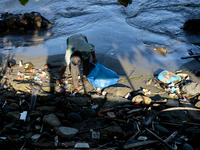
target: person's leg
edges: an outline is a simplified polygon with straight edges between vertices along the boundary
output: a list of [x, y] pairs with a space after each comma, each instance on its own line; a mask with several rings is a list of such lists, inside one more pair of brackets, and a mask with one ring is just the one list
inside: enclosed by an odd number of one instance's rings
[[73, 82], [73, 85], [78, 85], [78, 66], [77, 65], [75, 66], [74, 64], [70, 63], [71, 71], [72, 78]]
[[83, 75], [87, 76], [88, 74], [89, 76], [90, 70], [90, 57], [86, 59], [83, 59]]

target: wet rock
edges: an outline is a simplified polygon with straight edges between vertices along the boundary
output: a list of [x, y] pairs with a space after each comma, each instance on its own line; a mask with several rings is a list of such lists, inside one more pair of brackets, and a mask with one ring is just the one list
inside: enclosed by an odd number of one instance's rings
[[94, 109], [82, 109], [84, 110], [80, 111], [80, 114], [82, 118], [87, 118], [96, 116], [97, 113], [96, 112]]
[[6, 106], [2, 108], [2, 110], [4, 113], [12, 111], [14, 111], [14, 109], [13, 108], [9, 106]]
[[40, 137], [40, 138], [44, 138], [49, 139], [51, 136], [51, 134], [47, 132], [43, 132]]
[[73, 123], [78, 122], [76, 123], [82, 122], [82, 117], [77, 113], [72, 112], [67, 115], [67, 120], [68, 120]]
[[148, 97], [140, 95], [136, 95], [138, 96], [133, 97], [132, 101], [133, 103], [137, 103], [145, 105], [150, 105], [153, 101]]
[[6, 91], [3, 95], [3, 97], [13, 99], [11, 98], [15, 98], [15, 93], [14, 92], [10, 92]]
[[36, 110], [41, 112], [44, 113], [49, 112], [53, 112], [57, 109], [56, 108], [55, 106], [43, 106], [41, 107], [37, 107]]
[[19, 109], [19, 105], [17, 103], [14, 103], [10, 104], [10, 108], [11, 107], [15, 109]]
[[110, 106], [114, 107], [118, 105], [122, 105], [131, 104], [131, 101], [125, 98], [115, 97], [114, 97], [111, 95], [107, 94], [105, 103], [103, 104], [102, 108], [105, 108]]
[[163, 134], [164, 135], [169, 135], [169, 130], [165, 128], [164, 127], [157, 124], [155, 124], [155, 130], [156, 130]]
[[57, 127], [63, 125], [61, 123], [55, 114], [48, 114], [50, 115], [46, 115], [43, 117], [43, 121], [44, 125], [45, 125], [52, 128], [55, 127]]
[[85, 106], [89, 103], [87, 102], [90, 101], [90, 97], [71, 97], [68, 99], [70, 103], [74, 103], [79, 106]]
[[128, 87], [116, 84], [117, 85], [111, 86], [109, 87], [104, 89], [104, 91], [106, 91], [107, 93], [114, 94], [112, 95], [119, 97], [117, 96], [121, 97], [125, 97], [128, 93], [130, 93], [134, 91]]
[[25, 139], [29, 139], [34, 135], [32, 134], [34, 133], [30, 132], [25, 135]]
[[113, 136], [122, 137], [124, 136], [124, 133], [120, 126], [110, 126], [106, 128], [105, 127], [102, 131], [102, 134], [104, 134], [110, 137], [115, 137]]
[[7, 29], [16, 29], [14, 30], [21, 29], [32, 29], [43, 28], [47, 28], [51, 27], [51, 22], [40, 14], [39, 12], [34, 12], [22, 14], [16, 14], [6, 13], [8, 12], [1, 14], [1, 19], [3, 19], [0, 23], [1, 30], [4, 31]]
[[189, 83], [185, 85], [181, 88], [181, 92], [182, 91], [186, 93], [186, 95], [190, 96], [194, 96], [199, 94], [200, 92], [200, 82], [192, 82], [190, 83]]
[[73, 137], [74, 137], [74, 135], [78, 133], [78, 130], [74, 128], [69, 127], [65, 127], [61, 126], [62, 127], [57, 127], [53, 128], [54, 133], [58, 136], [62, 138], [66, 138], [69, 139]]
[[183, 150], [194, 150], [194, 148], [190, 145], [188, 143], [184, 143], [183, 146]]
[[20, 120], [20, 116], [21, 116], [19, 111], [16, 111], [12, 112], [8, 112], [7, 116], [6, 114], [6, 119], [10, 121], [10, 122], [14, 122]]
[[62, 120], [62, 122], [61, 122], [63, 126], [72, 126], [73, 125], [70, 121], [66, 120]]
[[32, 111], [28, 114], [28, 117], [31, 117], [32, 119], [36, 119], [41, 116], [43, 115], [43, 113], [39, 111], [34, 110]]
[[200, 108], [200, 101], [198, 101], [195, 105], [195, 107]]

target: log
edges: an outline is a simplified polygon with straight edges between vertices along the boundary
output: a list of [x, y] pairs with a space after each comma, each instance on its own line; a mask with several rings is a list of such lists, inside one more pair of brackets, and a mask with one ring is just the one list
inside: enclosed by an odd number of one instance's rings
[[124, 149], [128, 149], [141, 146], [150, 144], [157, 143], [160, 141], [158, 140], [149, 140], [147, 141], [139, 142], [131, 144], [130, 144], [123, 146]]

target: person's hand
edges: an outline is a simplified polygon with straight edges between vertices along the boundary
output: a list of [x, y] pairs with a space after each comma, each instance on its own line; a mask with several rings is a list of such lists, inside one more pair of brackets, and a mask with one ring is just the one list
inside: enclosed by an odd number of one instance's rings
[[95, 63], [97, 62], [97, 59], [95, 58], [93, 58], [92, 62]]
[[79, 86], [78, 85], [74, 85], [74, 90], [80, 91], [79, 90]]

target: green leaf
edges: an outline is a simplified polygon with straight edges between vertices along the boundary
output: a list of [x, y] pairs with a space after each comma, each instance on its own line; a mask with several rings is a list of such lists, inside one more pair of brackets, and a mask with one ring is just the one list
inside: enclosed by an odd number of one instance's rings
[[21, 5], [25, 5], [24, 6], [30, 1], [28, 0], [20, 0]]

